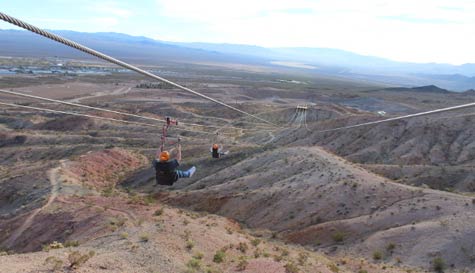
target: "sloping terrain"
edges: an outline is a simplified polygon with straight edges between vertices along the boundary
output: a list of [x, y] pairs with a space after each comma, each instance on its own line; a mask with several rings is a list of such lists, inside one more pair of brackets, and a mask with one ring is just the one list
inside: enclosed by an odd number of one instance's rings
[[[205, 272], [210, 267], [217, 272], [233, 272], [245, 264], [247, 272], [378, 272], [423, 271], [445, 267], [449, 271], [474, 271], [473, 202], [471, 195], [473, 162], [471, 116], [463, 112], [453, 119], [438, 117], [391, 123], [348, 131], [321, 133], [316, 131], [381, 118], [367, 109], [391, 106], [389, 114], [411, 113], [444, 105], [453, 105], [471, 99], [474, 95], [408, 91], [400, 92], [351, 86], [346, 82], [333, 86], [328, 82], [320, 83], [315, 79], [244, 73], [219, 72], [217, 76], [203, 79], [199, 77], [207, 72], [174, 74], [178, 78], [185, 79], [187, 85], [287, 128], [273, 129], [232, 112], [170, 89], [151, 90], [134, 87], [143, 79], [115, 75], [107, 76], [107, 85], [97, 76], [68, 78], [68, 83], [49, 82], [49, 77], [37, 77], [43, 84], [31, 88], [23, 86], [19, 91], [159, 118], [169, 115], [180, 120], [179, 128], [171, 128], [166, 148], [174, 152], [177, 137], [182, 137], [183, 155], [182, 169], [196, 165], [197, 171], [192, 179], [183, 179], [170, 188], [156, 187], [150, 162], [160, 144], [161, 128], [141, 127], [7, 107], [0, 112], [0, 246], [8, 255], [0, 257], [0, 264], [10, 268], [16, 264], [18, 271], [51, 271], [55, 265], [66, 271], [70, 266], [69, 255], [79, 249], [82, 257], [92, 249], [96, 254], [76, 271], [149, 272], [154, 268], [162, 268], [164, 272]], [[5, 101], [71, 111], [66, 106], [38, 102], [10, 96], [1, 96]], [[220, 143], [230, 154], [218, 160], [210, 158], [209, 149], [212, 143]], [[307, 128], [302, 123], [294, 107], [307, 103]], [[217, 250], [225, 251], [225, 262], [213, 262]], [[120, 115], [75, 110], [79, 112], [121, 119]], [[77, 249], [56, 249], [55, 240], [69, 247], [80, 244]], [[428, 188], [465, 191], [464, 195], [432, 190]], [[23, 77], [8, 77], [8, 86]], [[215, 126], [207, 128], [189, 123]]]
[[275, 140], [280, 145], [319, 145], [353, 162], [358, 163], [387, 177], [403, 183], [419, 186], [423, 184], [435, 189], [471, 192], [475, 189], [475, 185], [471, 177], [471, 171], [474, 165], [474, 158], [473, 148], [475, 141], [473, 129], [471, 125], [474, 121], [474, 115], [463, 111], [458, 113], [451, 113], [424, 118], [386, 123], [347, 130], [323, 133], [318, 131], [331, 128], [379, 119], [375, 116], [363, 115], [357, 115], [336, 119], [332, 122], [326, 121], [319, 123], [308, 123], [311, 131], [301, 130], [289, 131]]
[[284, 241], [302, 244], [331, 253], [359, 253], [370, 258], [376, 253], [382, 253], [380, 259], [396, 264], [404, 264], [429, 268], [435, 258], [440, 257], [449, 264], [458, 269], [471, 268], [473, 263], [474, 228], [472, 224], [475, 216], [474, 208], [475, 202], [472, 198], [441, 192], [400, 185], [369, 172], [319, 148], [296, 148], [277, 149], [257, 154], [189, 185], [177, 186], [175, 192], [159, 194], [159, 199], [170, 204], [216, 213], [244, 222], [249, 228], [269, 230]]
[[[142, 156], [123, 150], [113, 149], [87, 154], [74, 161], [66, 162], [51, 171], [50, 179], [58, 186], [51, 188], [50, 200], [33, 214], [34, 221], [25, 220], [25, 216], [14, 218], [0, 226], [7, 237], [16, 236], [15, 243], [11, 249], [21, 252], [37, 251], [33, 253], [10, 255], [0, 252], [0, 272], [41, 272], [71, 270], [75, 272], [153, 272], [158, 269], [162, 272], [288, 272], [351, 272], [364, 269], [368, 272], [378, 272], [382, 267], [387, 268], [387, 272], [404, 272], [398, 268], [390, 268], [384, 264], [377, 265], [347, 256], [336, 262], [322, 253], [310, 251], [301, 247], [286, 245], [278, 241], [252, 236], [235, 221], [205, 213], [198, 213], [174, 208], [157, 203], [152, 196], [122, 192], [104, 183], [118, 181], [120, 175], [110, 176], [136, 167], [133, 162], [141, 162]], [[18, 226], [28, 223], [28, 227], [20, 228], [21, 236], [14, 235]], [[79, 192], [77, 185], [86, 186]], [[11, 240], [2, 240], [8, 244]]]

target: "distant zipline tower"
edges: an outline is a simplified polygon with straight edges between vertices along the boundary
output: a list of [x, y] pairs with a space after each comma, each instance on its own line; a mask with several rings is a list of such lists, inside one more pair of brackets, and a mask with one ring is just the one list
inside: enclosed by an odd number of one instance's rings
[[306, 112], [308, 110], [308, 106], [306, 104], [304, 105], [297, 105], [297, 112]]
[[290, 122], [290, 126], [295, 123], [296, 124], [298, 129], [303, 128], [309, 130], [306, 122], [306, 118], [308, 109], [308, 104], [300, 105], [301, 104], [297, 105], [295, 114], [294, 115], [291, 119]]

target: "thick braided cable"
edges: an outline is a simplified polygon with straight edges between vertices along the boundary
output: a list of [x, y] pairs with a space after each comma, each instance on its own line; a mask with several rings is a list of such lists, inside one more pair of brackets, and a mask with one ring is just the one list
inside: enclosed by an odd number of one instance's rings
[[55, 34], [46, 31], [8, 15], [0, 12], [0, 19], [12, 24], [50, 39], [76, 49], [99, 58], [123, 67], [134, 71], [141, 74], [169, 84], [175, 87], [221, 105], [235, 111], [274, 126], [279, 127], [279, 126], [273, 123], [254, 115], [229, 105], [225, 103], [205, 95], [193, 90], [156, 75], [124, 62], [89, 48], [67, 39], [61, 37]]
[[[63, 104], [66, 105], [84, 108], [93, 110], [113, 113], [132, 117], [144, 119], [161, 122], [161, 123], [165, 123], [166, 121], [161, 119], [150, 117], [139, 115], [132, 114], [124, 112], [106, 109], [104, 108], [94, 107], [82, 104], [74, 103], [61, 100], [52, 99], [44, 97], [27, 94], [24, 93], [0, 89], [0, 93], [8, 94], [10, 95], [23, 97], [40, 100]], [[212, 128], [221, 128], [221, 126], [205, 125], [190, 123], [179, 123], [185, 125], [192, 126]], [[228, 127], [232, 129], [245, 130], [260, 130], [258, 129], [245, 129], [234, 127]]]
[[24, 108], [28, 109], [41, 111], [54, 113], [70, 115], [86, 117], [96, 119], [104, 120], [108, 121], [119, 122], [129, 124], [144, 126], [160, 128], [162, 126], [160, 125], [156, 125], [145, 123], [128, 121], [111, 118], [103, 117], [92, 115], [77, 113], [76, 112], [62, 111], [45, 108], [22, 105], [17, 104], [0, 102], [0, 105], [2, 105], [20, 108]]

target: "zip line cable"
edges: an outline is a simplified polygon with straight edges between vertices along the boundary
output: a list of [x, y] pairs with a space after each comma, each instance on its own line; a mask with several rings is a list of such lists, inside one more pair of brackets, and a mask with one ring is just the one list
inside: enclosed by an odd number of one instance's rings
[[439, 113], [452, 111], [466, 108], [475, 107], [475, 102], [471, 103], [449, 107], [439, 109], [428, 111], [412, 114], [396, 117], [386, 119], [377, 121], [368, 122], [352, 125], [341, 127], [331, 129], [316, 131], [316, 133], [323, 133], [336, 131], [349, 129], [366, 126], [371, 125], [388, 122], [399, 120], [407, 119], [417, 117], [429, 115]]
[[166, 83], [182, 90], [188, 92], [205, 99], [211, 101], [235, 111], [279, 128], [278, 125], [257, 116], [244, 111], [220, 101], [208, 96], [161, 77], [119, 60], [97, 51], [84, 46], [80, 44], [64, 38], [60, 36], [41, 29], [1, 12], [0, 13], [0, 19], [14, 25], [40, 35], [47, 38], [63, 44], [112, 63], [134, 71], [141, 74]]
[[[3, 93], [11, 95], [24, 97], [34, 99], [52, 102], [58, 103], [66, 105], [85, 108], [100, 111], [113, 113], [131, 117], [144, 119], [161, 122], [161, 123], [165, 123], [166, 121], [162, 119], [133, 114], [128, 113], [119, 111], [111, 110], [103, 108], [89, 106], [87, 105], [69, 102], [61, 100], [52, 99], [44, 97], [37, 96], [23, 93], [0, 89], [0, 93]], [[191, 123], [187, 123], [183, 122], [182, 124], [192, 126], [206, 127], [213, 128], [221, 128], [220, 126], [206, 125], [197, 124]], [[255, 129], [247, 129], [235, 127], [227, 127], [231, 129], [242, 130], [257, 130]]]
[[102, 108], [94, 107], [86, 105], [69, 102], [60, 100], [52, 99], [28, 94], [0, 89], [0, 93], [2, 93], [29, 98], [63, 104], [71, 106], [86, 108], [93, 110], [108, 112], [132, 117], [145, 119], [165, 123], [166, 121], [161, 119], [132, 114], [124, 112], [116, 111]]
[[152, 127], [159, 128], [163, 127], [160, 125], [156, 125], [145, 123], [129, 121], [122, 120], [111, 118], [103, 117], [92, 115], [77, 113], [76, 112], [62, 111], [45, 108], [22, 105], [11, 103], [0, 102], [0, 105], [2, 105], [20, 108], [24, 108], [34, 110], [49, 112], [62, 114], [78, 116], [86, 117], [110, 121], [119, 122], [138, 125]]
[[[257, 116], [244, 111], [193, 90], [161, 77], [119, 60], [84, 46], [80, 44], [43, 30], [32, 25], [19, 20], [4, 13], [0, 12], [0, 19], [9, 23], [65, 45], [76, 49], [96, 57], [123, 67], [152, 78], [169, 84], [184, 91], [188, 92], [205, 99], [211, 101], [235, 111], [279, 128], [280, 126]], [[371, 125], [387, 122], [406, 119], [438, 113], [473, 107], [475, 106], [475, 102], [467, 104], [428, 111], [419, 113], [370, 122], [324, 130], [317, 131], [317, 133], [322, 133], [348, 129]]]
[[[118, 119], [103, 117], [92, 115], [87, 114], [83, 114], [75, 112], [55, 110], [47, 108], [29, 106], [11, 103], [0, 102], [0, 105], [10, 106], [12, 107], [23, 108], [41, 111], [54, 113], [70, 115], [86, 117], [96, 119], [109, 121], [118, 122], [143, 126], [158, 128], [162, 129], [162, 125], [157, 125], [146, 123], [122, 120]], [[177, 130], [194, 133], [198, 133], [212, 135], [215, 134], [211, 132], [199, 131], [189, 130], [181, 128], [176, 128]]]

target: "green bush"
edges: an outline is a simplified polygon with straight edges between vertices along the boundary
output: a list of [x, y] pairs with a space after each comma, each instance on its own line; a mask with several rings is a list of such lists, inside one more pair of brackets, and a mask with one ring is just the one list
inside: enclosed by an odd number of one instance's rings
[[332, 235], [332, 239], [336, 242], [342, 242], [345, 238], [345, 234], [343, 232], [339, 231], [338, 231], [333, 234]]
[[69, 267], [72, 268], [77, 268], [84, 264], [85, 263], [96, 254], [92, 251], [87, 254], [82, 254], [78, 251], [72, 251], [68, 256], [68, 260], [70, 263]]
[[77, 241], [67, 241], [64, 243], [64, 247], [77, 247], [79, 246], [79, 242]]
[[287, 273], [297, 273], [299, 272], [299, 268], [292, 262], [287, 263], [284, 267], [286, 272]]
[[432, 264], [434, 271], [439, 272], [443, 272], [445, 268], [445, 264], [444, 260], [440, 257], [438, 257], [433, 259]]
[[237, 248], [239, 250], [243, 253], [247, 253], [246, 252], [248, 249], [248, 245], [246, 243], [242, 242], [240, 242]]
[[382, 253], [380, 251], [377, 251], [373, 252], [373, 259], [376, 260], [381, 260], [382, 258]]
[[196, 272], [200, 270], [201, 268], [201, 261], [199, 259], [191, 258], [186, 265], [188, 269], [190, 269], [191, 272]]
[[256, 238], [252, 240], [251, 239], [251, 244], [255, 247], [257, 247], [261, 242], [261, 240], [257, 238]]
[[213, 262], [217, 263], [221, 263], [224, 262], [225, 258], [225, 254], [226, 255], [224, 251], [220, 250], [217, 250], [213, 258]]
[[239, 259], [239, 261], [237, 265], [238, 272], [239, 271], [244, 271], [247, 267], [249, 263], [247, 260], [248, 259], [244, 256], [241, 256]]

